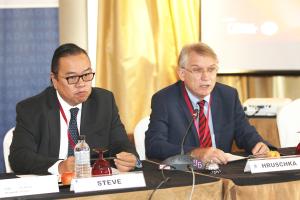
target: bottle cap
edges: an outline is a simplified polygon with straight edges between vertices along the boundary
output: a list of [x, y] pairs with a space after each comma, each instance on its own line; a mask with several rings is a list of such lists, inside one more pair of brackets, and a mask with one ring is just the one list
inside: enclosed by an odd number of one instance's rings
[[78, 140], [85, 140], [85, 135], [79, 135]]

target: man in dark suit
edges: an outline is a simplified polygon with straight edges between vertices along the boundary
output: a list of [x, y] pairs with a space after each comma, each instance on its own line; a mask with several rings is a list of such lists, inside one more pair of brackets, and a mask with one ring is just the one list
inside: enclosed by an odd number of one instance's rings
[[[174, 84], [165, 88], [158, 92], [152, 97], [150, 123], [145, 138], [146, 154], [148, 158], [165, 159], [176, 154], [180, 154], [182, 139], [188, 127], [189, 122], [193, 119], [193, 124], [184, 144], [184, 152], [189, 154], [193, 157], [201, 160], [205, 162], [212, 162], [220, 164], [227, 164], [228, 158], [224, 152], [230, 152], [233, 141], [236, 141], [237, 146], [255, 154], [265, 154], [269, 149], [257, 132], [254, 127], [250, 125], [245, 115], [238, 96], [236, 89], [216, 82], [218, 67], [218, 60], [216, 55], [210, 47], [203, 43], [196, 43], [184, 47], [180, 54], [178, 62], [178, 74], [181, 80]], [[199, 114], [195, 115], [197, 109]]]
[[16, 125], [10, 150], [9, 160], [13, 171], [18, 173], [53, 174], [61, 174], [65, 172], [74, 171], [74, 140], [69, 134], [70, 109], [74, 108], [78, 110], [78, 114], [75, 118], [78, 134], [86, 135], [86, 140], [93, 154], [92, 148], [99, 148], [108, 149], [110, 156], [116, 156], [114, 162], [117, 168], [121, 171], [128, 171], [134, 169], [137, 163], [137, 154], [134, 147], [130, 144], [124, 127], [120, 119], [115, 101], [112, 93], [104, 89], [96, 88], [92, 88], [92, 80], [95, 74], [92, 70], [90, 61], [86, 51], [74, 44], [64, 44], [57, 48], [53, 55], [51, 67], [51, 79], [53, 86], [47, 88], [39, 94], [18, 103], [16, 109], [17, 112]]

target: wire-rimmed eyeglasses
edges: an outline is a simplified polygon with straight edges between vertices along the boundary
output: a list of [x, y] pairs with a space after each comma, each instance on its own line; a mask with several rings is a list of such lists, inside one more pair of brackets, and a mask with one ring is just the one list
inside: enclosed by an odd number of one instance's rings
[[202, 75], [204, 73], [208, 73], [206, 74], [211, 75], [216, 74], [216, 73], [218, 69], [218, 67], [216, 66], [213, 66], [209, 67], [207, 69], [199, 68], [194, 68], [190, 69], [186, 68], [181, 68], [195, 75]]

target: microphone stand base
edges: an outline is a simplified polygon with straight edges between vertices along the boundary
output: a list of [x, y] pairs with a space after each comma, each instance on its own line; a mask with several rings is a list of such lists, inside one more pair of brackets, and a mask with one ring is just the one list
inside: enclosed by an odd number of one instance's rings
[[193, 158], [189, 155], [183, 155], [179, 154], [181, 155], [177, 155], [170, 157], [163, 161], [162, 162], [161, 164], [169, 166], [173, 169], [176, 170], [182, 171], [186, 171], [190, 170], [191, 167], [193, 167]]

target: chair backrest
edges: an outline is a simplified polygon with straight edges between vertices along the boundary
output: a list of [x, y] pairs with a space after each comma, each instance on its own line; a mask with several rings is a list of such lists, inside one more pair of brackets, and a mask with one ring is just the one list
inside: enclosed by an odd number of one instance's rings
[[10, 151], [10, 146], [12, 141], [13, 135], [14, 127], [12, 128], [8, 131], [4, 137], [3, 142], [3, 155], [5, 164], [6, 172], [7, 173], [13, 172], [10, 166], [10, 164], [8, 158]]
[[137, 152], [139, 155], [140, 156], [140, 160], [144, 160], [146, 159], [145, 150], [145, 132], [147, 131], [149, 122], [150, 122], [150, 117], [148, 116], [139, 121], [136, 126], [134, 130], [134, 139], [135, 145]]
[[297, 99], [282, 107], [280, 111], [278, 112], [277, 117], [277, 124], [279, 135], [279, 136], [281, 147], [293, 147], [297, 146], [300, 141], [300, 99]]

